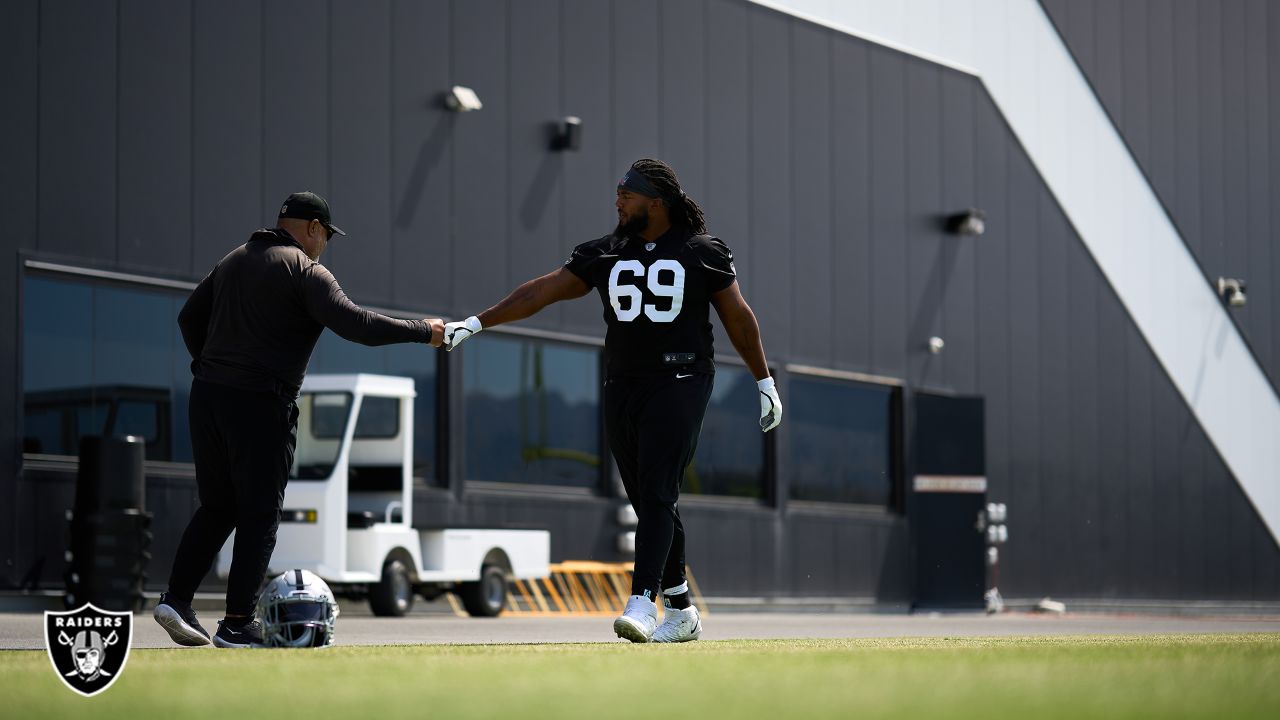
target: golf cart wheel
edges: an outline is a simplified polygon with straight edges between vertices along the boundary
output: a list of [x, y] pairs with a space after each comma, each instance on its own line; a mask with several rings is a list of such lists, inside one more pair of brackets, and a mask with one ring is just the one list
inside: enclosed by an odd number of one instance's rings
[[404, 616], [413, 606], [413, 590], [407, 566], [400, 560], [392, 558], [385, 562], [382, 569], [381, 580], [370, 588], [369, 601], [372, 612], [377, 616]]
[[495, 617], [501, 613], [506, 603], [508, 590], [506, 576], [502, 568], [496, 565], [487, 564], [482, 567], [479, 581], [462, 583], [458, 590], [458, 594], [465, 608], [472, 617]]

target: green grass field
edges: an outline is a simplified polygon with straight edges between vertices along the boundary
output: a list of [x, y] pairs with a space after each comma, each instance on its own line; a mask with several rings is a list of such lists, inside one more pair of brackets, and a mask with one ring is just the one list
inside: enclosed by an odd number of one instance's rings
[[316, 651], [133, 650], [124, 673], [112, 688], [95, 698], [85, 699], [63, 688], [43, 651], [0, 651], [0, 718], [90, 717], [106, 718], [355, 718], [359, 719], [489, 717], [611, 718], [673, 715], [682, 718], [822, 717], [1073, 718], [1107, 716], [1247, 718], [1280, 718], [1280, 634], [1101, 637], [733, 641], [692, 643], [680, 646], [609, 644], [345, 647]]

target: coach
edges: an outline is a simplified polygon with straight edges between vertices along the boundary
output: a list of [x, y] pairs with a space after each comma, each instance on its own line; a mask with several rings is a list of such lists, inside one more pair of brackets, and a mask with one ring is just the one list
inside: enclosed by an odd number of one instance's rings
[[155, 611], [155, 618], [179, 645], [206, 645], [211, 639], [190, 608], [194, 593], [233, 529], [236, 533], [226, 596], [226, 614], [212, 640], [218, 647], [245, 647], [261, 642], [261, 626], [253, 617], [259, 589], [275, 545], [285, 488], [295, 452], [298, 410], [295, 402], [314, 346], [325, 327], [346, 339], [369, 346], [417, 342], [440, 346], [444, 328], [440, 319], [398, 320], [359, 307], [348, 299], [331, 273], [317, 261], [334, 235], [346, 234], [332, 224], [328, 202], [312, 192], [290, 194], [279, 211], [277, 227], [255, 231], [247, 242], [224, 257], [198, 285], [177, 317], [192, 363], [189, 421], [200, 505], [186, 528], [177, 551], [168, 586]]

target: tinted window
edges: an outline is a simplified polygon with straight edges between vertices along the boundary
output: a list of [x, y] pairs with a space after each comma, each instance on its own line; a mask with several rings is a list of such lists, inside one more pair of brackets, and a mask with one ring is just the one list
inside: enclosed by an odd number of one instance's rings
[[466, 434], [466, 475], [469, 479], [513, 483], [563, 485], [592, 488], [598, 486], [600, 474], [599, 366], [597, 349], [570, 347], [547, 342], [486, 335], [470, 341], [462, 352]]
[[706, 413], [694, 461], [686, 471], [682, 492], [687, 493], [762, 498], [765, 494], [764, 449], [765, 435], [759, 430], [759, 391], [751, 374], [743, 368], [719, 366], [716, 372], [714, 388]]
[[400, 410], [400, 399], [392, 397], [373, 397], [367, 396], [363, 398], [354, 434], [354, 438], [394, 438], [399, 432]]
[[789, 424], [790, 458], [785, 468], [790, 476], [790, 497], [794, 499], [888, 506], [892, 499], [895, 480], [894, 407], [898, 393], [891, 387], [793, 375], [785, 402], [786, 420]]
[[24, 284], [23, 315], [23, 386], [26, 430], [23, 443], [25, 452], [77, 455], [80, 437], [93, 434], [136, 434], [146, 438], [146, 458], [155, 460], [191, 461], [186, 419], [186, 398], [191, 380], [188, 357], [175, 321], [186, 295], [147, 289], [128, 289], [40, 277], [26, 277]]
[[351, 394], [343, 392], [313, 393], [304, 392], [298, 397], [299, 421], [296, 447], [291, 477], [301, 480], [325, 480], [331, 475], [340, 451], [352, 400]]

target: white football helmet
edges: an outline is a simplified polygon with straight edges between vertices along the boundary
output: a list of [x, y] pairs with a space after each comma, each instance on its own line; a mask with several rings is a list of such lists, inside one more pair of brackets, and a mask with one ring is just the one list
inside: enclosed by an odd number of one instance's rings
[[326, 647], [334, 644], [335, 626], [339, 611], [338, 605], [330, 589], [323, 580], [310, 571], [295, 568], [285, 572], [270, 581], [260, 596], [257, 613], [263, 628], [263, 647]]

